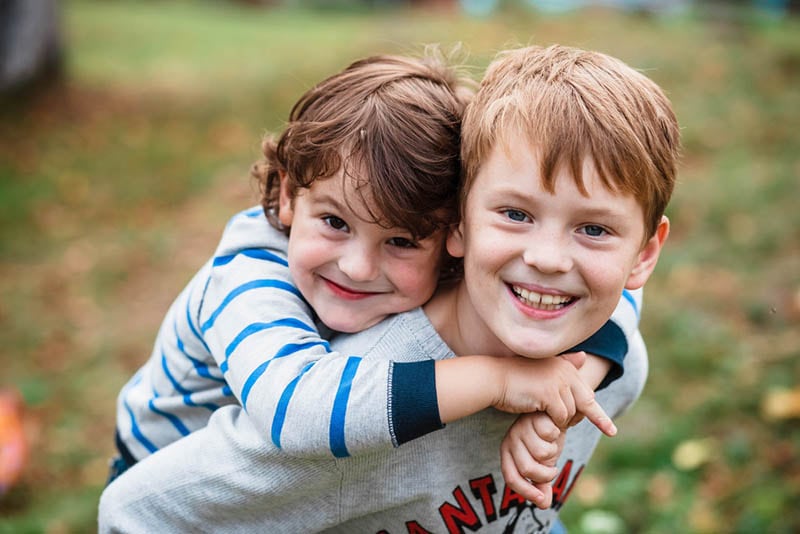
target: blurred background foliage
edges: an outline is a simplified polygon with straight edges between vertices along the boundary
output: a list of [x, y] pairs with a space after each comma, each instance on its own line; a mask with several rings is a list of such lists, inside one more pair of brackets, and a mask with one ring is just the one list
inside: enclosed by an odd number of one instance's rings
[[294, 100], [309, 86], [360, 56], [381, 52], [417, 52], [424, 43], [462, 44], [475, 78], [498, 50], [518, 44], [554, 42], [601, 50], [644, 70], [667, 90], [683, 128], [685, 151], [677, 192], [669, 211], [674, 230], [648, 289], [642, 327], [651, 355], [650, 380], [642, 398], [620, 422], [621, 436], [604, 440], [561, 513], [571, 533], [800, 532], [800, 60], [800, 31], [795, 2], [624, 2], [446, 1], [431, 2], [347, 1], [70, 1], [59, 5], [62, 53], [44, 83], [27, 83], [4, 92], [0, 106], [0, 388], [17, 389], [23, 400], [22, 423], [31, 454], [18, 482], [0, 498], [0, 532], [87, 532], [95, 529], [96, 502], [104, 484], [113, 435], [115, 397], [123, 382], [148, 357], [158, 324], [172, 299], [210, 254], [228, 217], [257, 200], [248, 172], [264, 132], [279, 130]]

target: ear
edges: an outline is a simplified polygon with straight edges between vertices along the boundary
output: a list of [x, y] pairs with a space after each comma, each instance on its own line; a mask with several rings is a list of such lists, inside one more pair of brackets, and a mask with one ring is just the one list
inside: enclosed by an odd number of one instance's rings
[[280, 182], [279, 205], [279, 212], [278, 214], [280, 222], [286, 227], [290, 227], [293, 219], [293, 197], [290, 190], [288, 177], [286, 171], [279, 171]]
[[626, 283], [625, 288], [631, 290], [637, 289], [643, 287], [652, 273], [657, 263], [662, 247], [668, 236], [670, 227], [669, 220], [666, 216], [663, 216], [654, 234], [647, 242], [639, 253], [638, 262], [633, 268]]
[[446, 240], [446, 245], [447, 251], [453, 258], [463, 258], [465, 247], [463, 233], [463, 221], [456, 225], [452, 225], [448, 230], [448, 234]]

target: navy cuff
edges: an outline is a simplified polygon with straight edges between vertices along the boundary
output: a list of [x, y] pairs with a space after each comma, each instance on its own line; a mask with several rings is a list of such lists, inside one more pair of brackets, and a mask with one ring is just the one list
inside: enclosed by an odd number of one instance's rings
[[596, 390], [601, 390], [623, 375], [624, 369], [623, 362], [628, 350], [628, 344], [624, 333], [618, 325], [609, 320], [594, 334], [589, 338], [566, 352], [573, 352], [582, 351], [605, 358], [611, 361], [612, 365], [606, 376]]
[[394, 362], [392, 369], [391, 412], [392, 424], [398, 445], [402, 444], [444, 427], [440, 418], [435, 382], [435, 360], [424, 360], [416, 362]]

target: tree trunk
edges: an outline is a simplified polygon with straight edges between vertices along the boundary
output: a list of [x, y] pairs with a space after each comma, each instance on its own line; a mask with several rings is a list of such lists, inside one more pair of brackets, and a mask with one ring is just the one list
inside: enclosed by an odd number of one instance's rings
[[61, 76], [63, 61], [63, 48], [57, 0], [0, 0], [0, 92], [7, 92], [27, 87], [34, 84], [51, 81]]

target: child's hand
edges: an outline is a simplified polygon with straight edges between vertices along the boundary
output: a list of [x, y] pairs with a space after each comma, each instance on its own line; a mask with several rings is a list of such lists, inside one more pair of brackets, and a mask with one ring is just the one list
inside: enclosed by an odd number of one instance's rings
[[501, 467], [507, 486], [543, 510], [549, 508], [552, 501], [552, 487], [550, 483], [557, 475], [556, 464], [564, 445], [566, 432], [559, 429], [548, 415], [543, 412], [521, 415], [508, 430], [500, 447]]
[[495, 408], [511, 413], [530, 413], [540, 411], [546, 412], [559, 428], [566, 428], [581, 415], [585, 416], [604, 433], [609, 436], [615, 435], [617, 430], [612, 421], [597, 402], [593, 391], [581, 378], [576, 367], [582, 365], [586, 357], [582, 353], [535, 360], [519, 357], [502, 359], [502, 386], [500, 395], [493, 404]]

